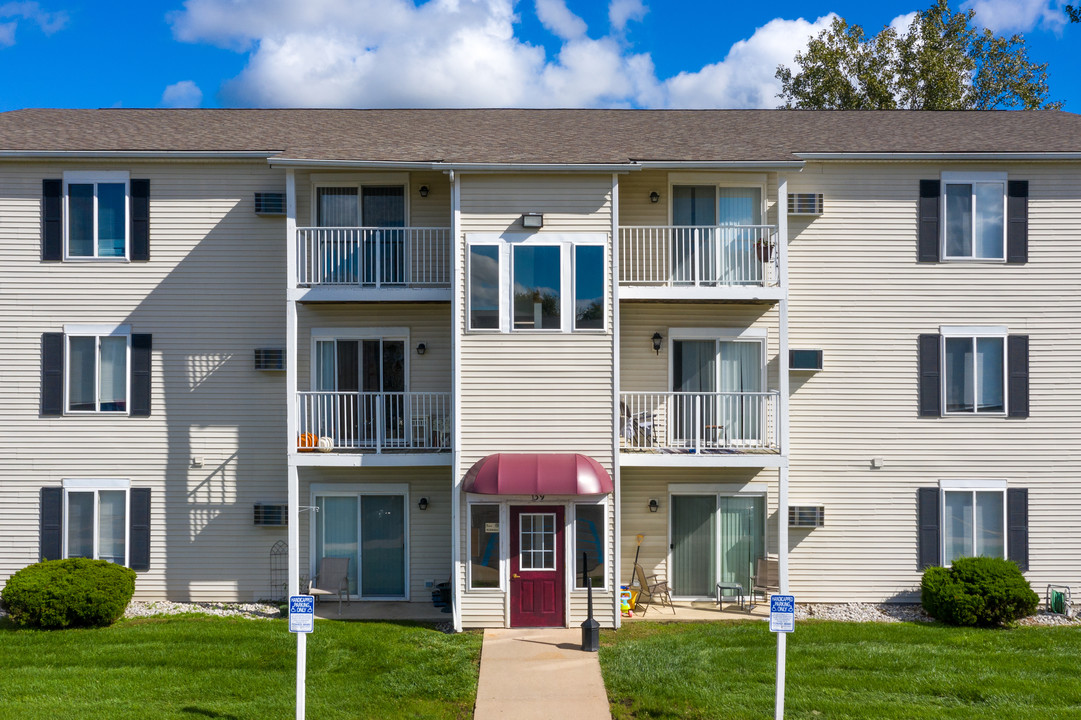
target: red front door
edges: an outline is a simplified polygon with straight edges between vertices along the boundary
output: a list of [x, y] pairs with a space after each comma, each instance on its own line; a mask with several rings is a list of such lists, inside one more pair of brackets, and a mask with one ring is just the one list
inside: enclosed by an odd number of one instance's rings
[[552, 506], [510, 507], [511, 536], [510, 541], [511, 568], [510, 595], [511, 627], [564, 627], [564, 568], [563, 545], [564, 539], [563, 508]]

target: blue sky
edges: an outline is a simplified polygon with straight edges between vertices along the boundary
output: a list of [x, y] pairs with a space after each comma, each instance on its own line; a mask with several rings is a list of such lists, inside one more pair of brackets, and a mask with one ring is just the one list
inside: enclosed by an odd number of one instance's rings
[[[114, 0], [0, 1], [0, 111], [28, 107], [275, 107], [298, 106], [357, 107], [772, 107], [778, 104], [774, 71], [828, 24], [832, 12], [875, 33], [886, 25], [906, 26], [909, 14], [932, 1], [777, 0], [771, 3], [723, 3], [716, 0], [323, 0], [197, 0], [121, 2]], [[1081, 112], [1081, 79], [1076, 71], [1081, 25], [1066, 23], [1060, 0], [965, 0], [950, 7], [976, 10], [976, 22], [1004, 34], [1024, 33], [1031, 60], [1049, 63], [1051, 96], [1072, 112]]]

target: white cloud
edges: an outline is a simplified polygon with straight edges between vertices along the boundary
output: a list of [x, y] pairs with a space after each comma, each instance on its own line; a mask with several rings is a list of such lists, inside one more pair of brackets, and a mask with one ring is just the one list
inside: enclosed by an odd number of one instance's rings
[[664, 80], [658, 79], [651, 56], [629, 46], [623, 34], [627, 23], [645, 16], [644, 0], [610, 0], [607, 35], [591, 37], [585, 22], [568, 8], [566, 0], [534, 0], [538, 18], [561, 43], [554, 56], [547, 56], [544, 47], [516, 36], [515, 0], [433, 0], [417, 5], [411, 0], [309, 0], [303, 4], [288, 0], [186, 0], [183, 9], [170, 15], [175, 36], [183, 41], [209, 43], [249, 54], [245, 69], [222, 86], [222, 102], [232, 106], [312, 107], [775, 107], [780, 84], [773, 77], [777, 64], [789, 64], [811, 36], [828, 26], [832, 14], [816, 21], [775, 19], [732, 47], [722, 61]]
[[887, 25], [901, 35], [907, 34], [907, 33], [912, 23], [916, 18], [918, 12], [914, 11], [896, 17]]
[[609, 20], [613, 28], [618, 31], [622, 31], [630, 20], [641, 20], [648, 11], [641, 0], [612, 0], [609, 6]]
[[0, 46], [10, 46], [15, 44], [15, 35], [19, 20], [26, 20], [37, 24], [44, 34], [51, 35], [64, 27], [70, 18], [65, 11], [51, 12], [43, 10], [37, 2], [9, 2], [0, 5], [0, 19], [11, 21], [0, 23]]
[[828, 27], [835, 16], [831, 13], [811, 23], [801, 18], [796, 20], [775, 19], [757, 29], [749, 39], [735, 43], [723, 61], [709, 65], [696, 72], [682, 72], [664, 82], [667, 107], [683, 108], [770, 108], [780, 105], [777, 95], [781, 86], [774, 76], [778, 64], [792, 65], [795, 54], [805, 49], [811, 36], [818, 34]]
[[966, 11], [970, 9], [975, 10], [974, 21], [978, 24], [999, 33], [1028, 32], [1039, 26], [1053, 30], [1061, 30], [1066, 23], [1066, 18], [1059, 2], [1051, 0], [967, 0], [961, 4], [960, 9]]
[[201, 90], [195, 82], [188, 80], [184, 80], [167, 86], [163, 92], [160, 104], [162, 107], [179, 108], [195, 108], [201, 105], [203, 94]]
[[577, 38], [586, 34], [587, 28], [586, 23], [579, 17], [571, 12], [567, 7], [565, 0], [535, 0], [536, 11], [538, 18], [546, 29], [562, 39], [567, 40]]

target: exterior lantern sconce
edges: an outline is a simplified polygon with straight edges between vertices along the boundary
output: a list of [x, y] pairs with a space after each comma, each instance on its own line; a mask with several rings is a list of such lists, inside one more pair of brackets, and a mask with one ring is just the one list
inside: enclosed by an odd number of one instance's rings
[[524, 213], [521, 220], [523, 228], [541, 228], [543, 225], [543, 213]]
[[648, 505], [649, 510], [652, 514], [658, 512], [659, 506], [659, 502], [655, 499], [650, 499]]
[[422, 198], [427, 198], [429, 194], [429, 188], [426, 184], [419, 187], [419, 193]]
[[429, 504], [427, 497], [421, 497], [418, 503], [418, 506], [421, 511], [427, 511]]
[[662, 335], [658, 332], [655, 332], [652, 337], [652, 341], [653, 347], [658, 356], [660, 351], [663, 339]]
[[658, 203], [660, 198], [660, 194], [656, 191], [652, 191], [649, 195], [650, 202], [654, 204]]
[[416, 351], [418, 355], [424, 355], [426, 352], [426, 344], [420, 341], [416, 347]]

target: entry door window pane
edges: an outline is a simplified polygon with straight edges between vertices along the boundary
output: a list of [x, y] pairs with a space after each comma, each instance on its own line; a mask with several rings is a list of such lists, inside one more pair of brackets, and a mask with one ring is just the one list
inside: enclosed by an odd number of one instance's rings
[[724, 226], [719, 230], [720, 280], [725, 285], [752, 284], [762, 282], [760, 263], [764, 257], [757, 244], [759, 240], [768, 239], [757, 226], [762, 224], [761, 189], [756, 187], [719, 187], [718, 191], [719, 197], [719, 225]]
[[746, 591], [751, 587], [750, 583], [756, 560], [765, 556], [764, 497], [719, 497], [720, 513], [720, 525], [721, 581], [727, 583], [740, 583]]
[[672, 567], [671, 572], [673, 595], [688, 597], [714, 597], [716, 587], [717, 545], [716, 519], [717, 499], [715, 495], [693, 496], [677, 495], [671, 497], [672, 529]]
[[575, 547], [574, 560], [575, 588], [585, 588], [582, 572], [583, 554], [585, 558], [586, 573], [592, 580], [592, 587], [597, 588], [605, 587], [604, 562], [604, 506], [595, 505], [575, 504]]
[[469, 325], [471, 329], [499, 329], [499, 274], [498, 245], [471, 245], [469, 249], [469, 290], [470, 310]]
[[762, 346], [761, 342], [725, 341], [720, 343], [720, 389], [723, 394], [720, 399], [720, 412], [710, 424], [718, 426], [718, 435], [723, 437], [729, 442], [752, 442], [761, 439], [765, 420], [764, 413], [765, 406], [762, 397], [756, 394], [761, 392], [763, 387]]
[[[404, 186], [366, 186], [361, 189], [361, 219], [364, 227], [377, 229], [366, 233], [365, 255], [367, 272], [364, 282], [404, 283], [406, 264], [405, 231], [398, 229], [405, 226]], [[374, 276], [377, 268], [379, 276]]]
[[560, 246], [539, 246], [517, 245], [512, 248], [514, 284], [514, 329], [560, 329], [561, 279]]
[[404, 497], [399, 495], [381, 496], [374, 495], [361, 497], [361, 597], [401, 597], [405, 595], [405, 526]]
[[519, 517], [519, 533], [520, 569], [525, 571], [536, 570], [555, 570], [555, 515], [551, 513], [522, 513]]
[[315, 513], [316, 533], [315, 560], [318, 569], [318, 560], [324, 557], [341, 557], [349, 559], [349, 594], [357, 595], [358, 539], [358, 499], [354, 497], [344, 497], [326, 496], [316, 498], [317, 513]]
[[673, 390], [677, 393], [673, 398], [672, 416], [674, 439], [678, 441], [692, 441], [696, 438], [707, 438], [709, 426], [716, 424], [713, 420], [720, 414], [716, 404], [716, 342], [712, 340], [700, 341], [677, 340], [673, 342]]
[[317, 225], [321, 227], [356, 227], [360, 225], [359, 218], [358, 193], [357, 188], [347, 188], [324, 187], [317, 189], [317, 206], [316, 217]]
[[498, 505], [488, 504], [470, 504], [470, 570], [471, 588], [479, 589], [488, 588], [498, 588], [500, 584], [499, 573], [500, 551], [499, 529], [500, 525]]
[[673, 200], [673, 225], [677, 226], [673, 231], [672, 253], [673, 279], [675, 283], [711, 283], [716, 281], [719, 258], [716, 242], [717, 208], [716, 188], [712, 185], [692, 186], [676, 186], [672, 188]]

